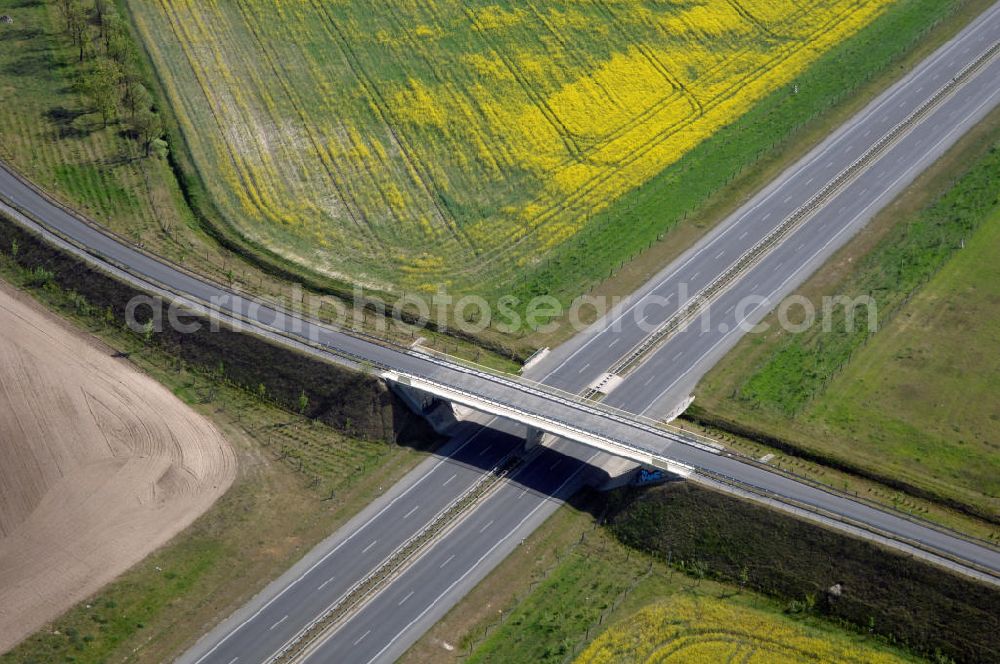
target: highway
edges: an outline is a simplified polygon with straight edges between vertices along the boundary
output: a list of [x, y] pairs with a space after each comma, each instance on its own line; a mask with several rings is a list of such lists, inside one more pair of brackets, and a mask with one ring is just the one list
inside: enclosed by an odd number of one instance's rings
[[[223, 316], [236, 316], [252, 325], [255, 332], [340, 362], [367, 361], [420, 376], [523, 409], [573, 423], [600, 434], [664, 454], [684, 464], [741, 481], [804, 505], [811, 505], [999, 572], [1000, 554], [993, 550], [722, 455], [718, 455], [523, 386], [301, 320], [280, 319], [272, 309], [237, 300], [224, 301], [227, 290], [125, 245], [55, 205], [5, 171], [0, 173], [0, 191], [6, 200], [86, 252], [90, 261], [110, 264], [126, 278], [199, 308], [211, 300], [221, 304]], [[791, 289], [965, 131], [1000, 101], [1000, 66], [995, 58], [869, 167], [866, 171], [712, 305], [712, 327], [687, 327], [646, 359], [605, 401], [633, 412], [659, 412], [687, 394], [697, 377], [738, 338], [735, 303], [747, 295], [767, 295], [772, 300], [740, 316], [750, 322], [763, 316], [781, 294]], [[1000, 11], [995, 7], [864, 110], [640, 291], [615, 325], [616, 315], [549, 355], [530, 376], [566, 391], [579, 392], [648, 332], [642, 323], [666, 319], [677, 306], [645, 307], [656, 295], [667, 299], [681, 281], [694, 293], [818, 189], [1000, 37]], [[484, 428], [470, 422], [439, 459], [428, 460], [244, 608], [200, 641], [181, 661], [240, 662], [266, 661], [382, 560], [519, 445], [519, 428], [506, 424]], [[309, 661], [389, 661], [398, 655], [584, 481], [596, 470], [584, 463], [593, 453], [562, 441], [527, 464], [333, 634], [312, 649]]]
[[[621, 309], [552, 353], [538, 369], [556, 371], [546, 382], [560, 389], [574, 390], [581, 369], [592, 380], [648, 334], [650, 325], [678, 311], [681, 293], [694, 294], [819, 190], [932, 93], [958, 73], [971, 60], [999, 38], [1000, 12], [995, 5], [954, 42], [942, 48], [823, 142], [695, 246], [645, 284]], [[637, 371], [607, 403], [630, 404], [639, 394], [658, 387], [664, 393], [658, 406], [671, 406], [689, 393], [700, 377], [739, 337], [734, 305], [751, 296], [769, 297], [770, 306], [764, 305], [750, 323], [758, 320], [846, 241], [962, 135], [997, 104], [996, 90], [1000, 65], [995, 61], [969, 86], [881, 158], [878, 163], [836, 197], [780, 248], [711, 307], [711, 331], [703, 333], [697, 324], [688, 329], [685, 338], [675, 340]], [[671, 374], [674, 378], [666, 383], [658, 377]], [[636, 324], [646, 317], [648, 325]]]

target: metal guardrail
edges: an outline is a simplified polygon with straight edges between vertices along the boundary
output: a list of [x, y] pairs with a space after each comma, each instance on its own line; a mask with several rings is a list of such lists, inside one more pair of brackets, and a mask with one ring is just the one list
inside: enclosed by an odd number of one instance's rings
[[462, 367], [477, 375], [499, 378], [572, 403], [582, 405], [635, 422], [639, 422], [659, 430], [685, 438], [685, 442], [691, 441], [716, 450], [721, 450], [723, 446], [709, 437], [682, 429], [665, 421], [644, 416], [591, 399], [587, 393], [573, 393], [518, 375], [507, 373], [432, 349], [422, 348], [418, 349], [408, 349], [408, 353], [431, 361], [442, 360], [448, 368]]
[[[471, 361], [424, 348], [412, 349], [388, 339], [368, 334], [363, 331], [338, 329], [320, 321], [309, 321], [296, 312], [291, 314], [309, 324], [321, 326], [329, 331], [359, 338], [389, 349], [425, 360], [446, 369], [460, 372], [530, 393], [535, 396], [550, 396], [564, 404], [583, 406], [592, 414], [602, 412], [621, 422], [632, 421], [642, 423], [647, 431], [666, 431], [687, 440], [674, 439], [678, 442], [717, 451], [722, 447], [706, 437], [688, 433], [659, 421], [590, 400], [580, 395], [560, 390], [526, 378], [480, 365]], [[248, 317], [233, 309], [227, 309], [218, 304], [207, 302], [136, 271], [131, 267], [76, 241], [53, 228], [30, 212], [0, 194], [0, 201], [36, 224], [44, 231], [73, 247], [83, 255], [92, 257], [129, 276], [137, 282], [173, 295], [175, 299], [193, 304], [202, 309], [203, 313], [250, 326], [289, 340], [299, 347], [308, 347], [341, 357], [356, 365], [368, 365], [380, 370], [394, 370], [394, 368], [373, 358], [352, 353], [328, 344], [312, 340]], [[80, 216], [39, 189], [15, 171], [11, 170], [14, 175], [41, 196], [97, 231], [151, 259], [162, 263], [193, 279], [204, 280], [204, 277], [168, 259], [130, 244], [127, 240]], [[282, 312], [285, 306], [266, 297], [241, 293], [231, 287], [216, 286], [233, 296], [263, 303]]]
[[[629, 458], [625, 452], [632, 452], [638, 457], [634, 461], [641, 462], [646, 458], [659, 458], [681, 467], [689, 467], [688, 465], [668, 458], [656, 451], [633, 444], [603, 433], [599, 434], [593, 433], [554, 417], [529, 410], [522, 406], [512, 405], [469, 392], [437, 381], [420, 377], [415, 377], [420, 381], [442, 390], [460, 394], [471, 401], [477, 401], [501, 410], [511, 410], [551, 424], [555, 427], [577, 433], [580, 437], [579, 442], [586, 444], [586, 438], [602, 439], [623, 448], [621, 456]], [[663, 431], [648, 427], [650, 433], [673, 440], [672, 436]], [[620, 421], [622, 425], [644, 429], [648, 428], [634, 422]], [[406, 374], [395, 370], [391, 372], [402, 378], [411, 380]], [[708, 451], [717, 454], [721, 453], [721, 449], [709, 448]], [[688, 445], [696, 446], [692, 441], [676, 440]]]
[[[175, 290], [144, 275], [135, 273], [131, 268], [76, 242], [60, 233], [18, 206], [10, 205], [18, 213], [43, 232], [64, 243], [83, 256], [88, 256], [124, 274], [138, 285], [153, 288], [174, 296], [183, 303], [189, 303], [202, 313], [252, 325], [250, 332], [261, 336], [261, 331], [286, 339], [292, 346], [341, 357], [356, 365], [367, 365], [384, 370], [395, 371], [393, 368], [367, 357], [357, 355], [330, 345], [312, 341], [242, 316], [239, 312], [226, 310]], [[532, 382], [521, 377], [509, 376], [445, 361], [428, 355], [424, 358], [446, 368], [494, 381], [499, 381], [522, 391], [527, 390], [540, 396], [553, 396], [566, 403], [585, 408], [592, 413], [613, 419], [630, 426], [634, 426], [682, 444], [699, 446], [687, 436], [692, 432], [677, 434], [664, 430], [659, 423], [645, 424], [638, 420], [637, 416], [589, 401], [584, 405], [585, 398], [549, 388], [542, 389], [542, 384], [524, 385]], [[920, 524], [947, 533], [951, 536], [995, 549], [995, 545], [983, 540], [971, 539], [967, 535], [919, 519]], [[607, 436], [610, 441], [644, 454], [650, 454], [670, 463], [676, 462], [655, 452]], [[767, 493], [772, 500], [783, 501], [779, 494], [770, 494], [765, 488], [754, 487], [756, 494]], [[737, 487], [754, 486], [734, 478], [722, 480]], [[710, 477], [713, 472], [701, 467], [693, 467], [694, 472]], [[859, 502], [853, 497], [825, 487], [828, 492]], [[405, 353], [409, 350], [383, 341], [380, 345], [391, 347]], [[419, 378], [452, 390], [463, 391], [423, 377]], [[523, 407], [494, 402], [507, 409], [523, 410]], [[779, 469], [769, 467], [772, 472], [787, 474]], [[712, 453], [719, 453], [720, 449], [708, 448]], [[740, 461], [754, 461], [741, 456]], [[717, 479], [726, 477], [715, 473]], [[575, 430], [574, 425], [563, 425]], [[477, 399], [481, 396], [467, 393]], [[816, 508], [804, 507], [812, 512]], [[528, 413], [537, 417], [549, 417]]]
[[[583, 395], [568, 392], [514, 375], [496, 372], [486, 368], [471, 367], [464, 363], [458, 364], [420, 353], [410, 353], [451, 370], [458, 369], [463, 373], [506, 386], [530, 395], [556, 401], [561, 404], [626, 425], [635, 427], [658, 436], [714, 453], [718, 453], [725, 447], [709, 437], [682, 430], [667, 423], [633, 413], [588, 399]], [[420, 380], [490, 402], [491, 400], [466, 391], [459, 387], [450, 386], [422, 376], [415, 376]], [[536, 417], [551, 420], [570, 429], [576, 429], [575, 425], [543, 415], [525, 411], [523, 407], [495, 402], [504, 407], [523, 411]], [[389, 370], [400, 375], [407, 375], [395, 369]]]
[[[225, 320], [239, 322], [289, 341], [299, 348], [303, 347], [330, 353], [348, 360], [357, 365], [367, 364], [382, 370], [405, 374], [371, 357], [361, 356], [325, 343], [313, 341], [247, 317], [234, 310], [223, 309], [220, 305], [203, 301], [144, 275], [138, 274], [129, 266], [121, 264], [109, 257], [82, 245], [55, 231], [26, 211], [16, 206], [11, 206], [52, 235], [72, 246], [85, 255], [93, 257], [131, 277], [138, 282], [172, 295], [178, 300], [192, 304], [210, 315], [214, 314]], [[530, 395], [556, 401], [564, 405], [629, 426], [634, 426], [659, 436], [665, 436], [676, 442], [690, 445], [718, 453], [719, 449], [694, 440], [686, 440], [675, 434], [665, 431], [657, 425], [640, 422], [635, 415], [598, 406], [579, 397], [534, 384], [518, 377], [494, 373], [446, 361], [427, 354], [412, 352], [402, 348], [393, 348], [445, 368], [508, 387]], [[525, 410], [522, 406], [498, 402], [453, 386], [444, 384], [425, 376], [414, 375], [420, 380], [514, 411], [518, 410], [547, 421], [551, 421], [565, 428], [587, 434], [571, 423]], [[652, 453], [615, 439], [615, 442], [644, 454]]]
[[[994, 551], [999, 550], [995, 544], [919, 518], [889, 506], [874, 505], [859, 498], [801, 475], [767, 464], [762, 463], [753, 458], [725, 448], [725, 456], [821, 491], [828, 494], [868, 508], [877, 509], [926, 528]], [[743, 489], [779, 502], [785, 502], [804, 510], [818, 513], [825, 512], [822, 508], [806, 503], [798, 502], [746, 481], [701, 466], [677, 461], [659, 452], [627, 442], [606, 434], [597, 435], [623, 448], [651, 458], [654, 464], [671, 464], [675, 466], [690, 469], [693, 473]], [[958, 562], [963, 561], [931, 548], [920, 542], [879, 530], [856, 521], [857, 527], [934, 554]], [[513, 408], [540, 419], [549, 419], [560, 425], [585, 435], [595, 435], [547, 416], [534, 413], [517, 406], [510, 406], [497, 401], [485, 400], [489, 403], [504, 408]], [[430, 380], [420, 378], [420, 380], [442, 388], [462, 393], [471, 398], [481, 398], [476, 395]], [[1000, 579], [1000, 571], [992, 572], [968, 562], [968, 566]], [[853, 522], [845, 517], [835, 515], [828, 518], [837, 518], [846, 523]], [[720, 454], [724, 451], [712, 449], [713, 453]], [[682, 440], [676, 441], [687, 444], [691, 442]]]

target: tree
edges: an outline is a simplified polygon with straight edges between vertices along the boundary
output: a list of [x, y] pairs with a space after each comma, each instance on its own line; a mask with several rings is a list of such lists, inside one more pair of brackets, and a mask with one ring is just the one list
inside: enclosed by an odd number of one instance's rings
[[299, 396], [298, 403], [299, 413], [303, 415], [308, 406], [309, 401], [307, 396], [303, 389]]
[[137, 138], [143, 146], [144, 152], [147, 157], [150, 153], [150, 150], [154, 141], [159, 138], [162, 133], [162, 125], [160, 116], [148, 107], [145, 107], [138, 110], [132, 120], [133, 129]]
[[87, 41], [87, 17], [86, 12], [80, 0], [61, 0], [60, 5], [66, 24], [66, 31], [73, 41], [74, 44], [78, 46], [80, 63], [84, 60], [85, 48]]
[[139, 55], [124, 20], [116, 14], [109, 14], [104, 30], [104, 36], [106, 51], [109, 56], [123, 66], [132, 60], [136, 60]]
[[101, 31], [101, 35], [105, 36], [106, 32], [106, 28], [109, 18], [117, 15], [112, 4], [109, 0], [95, 0], [94, 5], [94, 13]]
[[75, 11], [75, 5], [79, 4], [78, 0], [60, 0], [59, 5], [60, 11], [66, 24], [66, 30], [68, 34], [70, 32], [71, 22], [70, 18], [72, 13]]
[[124, 91], [123, 100], [128, 108], [130, 117], [134, 119], [139, 109], [148, 109], [152, 108], [153, 102], [152, 96], [138, 78], [131, 79], [129, 73], [124, 73], [123, 78]]
[[169, 154], [169, 146], [166, 140], [162, 138], [154, 138], [150, 145], [152, 154], [161, 159], [166, 159]]
[[118, 83], [120, 72], [116, 63], [106, 58], [99, 58], [84, 76], [83, 85], [86, 94], [97, 111], [101, 114], [104, 126], [108, 125], [109, 121], [113, 118], [117, 109], [118, 99]]

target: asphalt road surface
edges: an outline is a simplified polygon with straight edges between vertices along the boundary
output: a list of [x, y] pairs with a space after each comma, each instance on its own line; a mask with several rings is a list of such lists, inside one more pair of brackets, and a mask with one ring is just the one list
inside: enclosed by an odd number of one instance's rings
[[[657, 436], [602, 415], [442, 363], [288, 317], [246, 301], [226, 301], [226, 289], [147, 256], [89, 226], [37, 194], [7, 172], [0, 172], [0, 190], [6, 199], [87, 250], [91, 257], [127, 268], [130, 280], [149, 280], [192, 302], [213, 302], [255, 322], [257, 332], [292, 345], [302, 333], [344, 356], [373, 361], [572, 423], [613, 438], [660, 451], [677, 461], [732, 477], [782, 496], [846, 517], [1000, 572], [1000, 556], [996, 551], [723, 456]], [[605, 400], [634, 412], [658, 411], [686, 395], [693, 383], [738, 337], [736, 302], [750, 294], [778, 297], [796, 285], [959, 136], [1000, 101], [1000, 67], [995, 60], [882, 157], [855, 182], [712, 305], [712, 323], [704, 333], [698, 324], [673, 337]], [[692, 294], [851, 161], [1000, 36], [1000, 13], [996, 6], [853, 119], [638, 293], [614, 332], [600, 325], [549, 356], [532, 375], [567, 391], [579, 391], [607, 369], [653, 325], [673, 312], [670, 303], [638, 309], [655, 295], [667, 298], [684, 281]], [[484, 429], [471, 422], [440, 459], [428, 460], [234, 616], [201, 640], [181, 661], [263, 662], [482, 475], [482, 471], [519, 444], [520, 431], [512, 425]], [[581, 461], [592, 454], [562, 442], [526, 466], [313, 652], [309, 661], [390, 661], [401, 653], [596, 470]], [[741, 312], [749, 323], [763, 316], [770, 305]]]

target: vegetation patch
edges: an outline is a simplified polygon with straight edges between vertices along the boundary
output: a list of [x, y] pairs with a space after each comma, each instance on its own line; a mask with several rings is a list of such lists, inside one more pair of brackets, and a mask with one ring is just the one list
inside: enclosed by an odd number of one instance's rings
[[[712, 182], [711, 193], [799, 124], [826, 109], [852, 87], [843, 81], [878, 71], [956, 6], [914, 1], [899, 3], [877, 20], [886, 4], [833, 1], [791, 4], [745, 3], [705, 7], [632, 3], [494, 4], [441, 2], [371, 11], [366, 3], [307, 3], [293, 11], [272, 2], [247, 1], [225, 5], [180, 2], [128, 3], [148, 47], [199, 168], [209, 189], [225, 216], [249, 240], [340, 279], [414, 291], [444, 283], [459, 290], [545, 292], [572, 296], [660, 234], [688, 208], [674, 208], [648, 222], [621, 218], [600, 238], [576, 240], [602, 209], [672, 165]], [[682, 160], [694, 147], [773, 92], [769, 108], [729, 135], [739, 158], [722, 171]], [[570, 264], [568, 282], [533, 277], [552, 248], [573, 246], [571, 263], [591, 272], [586, 280]], [[830, 50], [870, 23], [880, 28], [846, 50]], [[813, 77], [810, 65], [829, 50], [824, 71]], [[671, 196], [687, 194], [671, 177]]]
[[912, 481], [922, 480], [938, 493], [977, 505], [995, 523], [1000, 520], [1000, 363], [997, 351], [1000, 346], [1000, 266], [995, 259], [1000, 242], [1000, 211], [994, 211], [977, 231], [969, 235], [964, 248], [922, 289], [912, 298], [889, 325], [863, 348], [829, 386], [824, 396], [809, 406], [808, 424], [827, 426], [866, 447], [866, 458], [892, 459], [882, 470]]
[[85, 3], [79, 0], [52, 2], [27, 2], [0, 0], [0, 12], [12, 16], [13, 24], [0, 26], [0, 90], [5, 98], [18, 101], [5, 105], [4, 122], [0, 129], [0, 158], [17, 166], [41, 186], [51, 189], [66, 201], [112, 224], [130, 237], [139, 238], [143, 232], [169, 232], [190, 222], [167, 162], [149, 155], [162, 132], [162, 121], [145, 82], [143, 57], [130, 36], [128, 24], [108, 0]]
[[819, 629], [778, 613], [751, 609], [733, 602], [709, 596], [679, 595], [653, 604], [633, 614], [601, 635], [575, 660], [575, 664], [603, 664], [623, 661], [685, 662], [689, 663], [735, 661], [750, 663], [850, 662], [889, 663], [909, 660], [874, 646], [870, 641], [828, 629]]
[[[588, 661], [651, 661], [645, 654], [653, 646], [671, 641], [680, 650], [677, 661], [697, 661], [700, 655], [708, 661], [734, 661], [729, 655], [763, 658], [759, 661], [816, 661], [826, 653], [828, 661], [916, 661], [913, 657], [882, 639], [826, 620], [811, 607], [788, 612], [788, 603], [750, 591], [744, 578], [729, 581], [713, 578], [704, 564], [681, 564], [677, 559], [637, 550], [618, 541], [608, 527], [595, 527], [593, 513], [604, 513], [609, 503], [604, 494], [589, 493], [558, 512], [518, 550], [468, 596], [403, 661], [407, 663], [440, 661], [443, 645], [469, 653], [467, 661], [517, 663]], [[448, 629], [460, 626], [468, 613], [481, 613], [480, 622], [444, 642]], [[552, 540], [550, 527], [566, 535]], [[538, 556], [546, 561], [542, 568], [531, 563]], [[704, 634], [703, 645], [698, 645], [698, 633]]]

